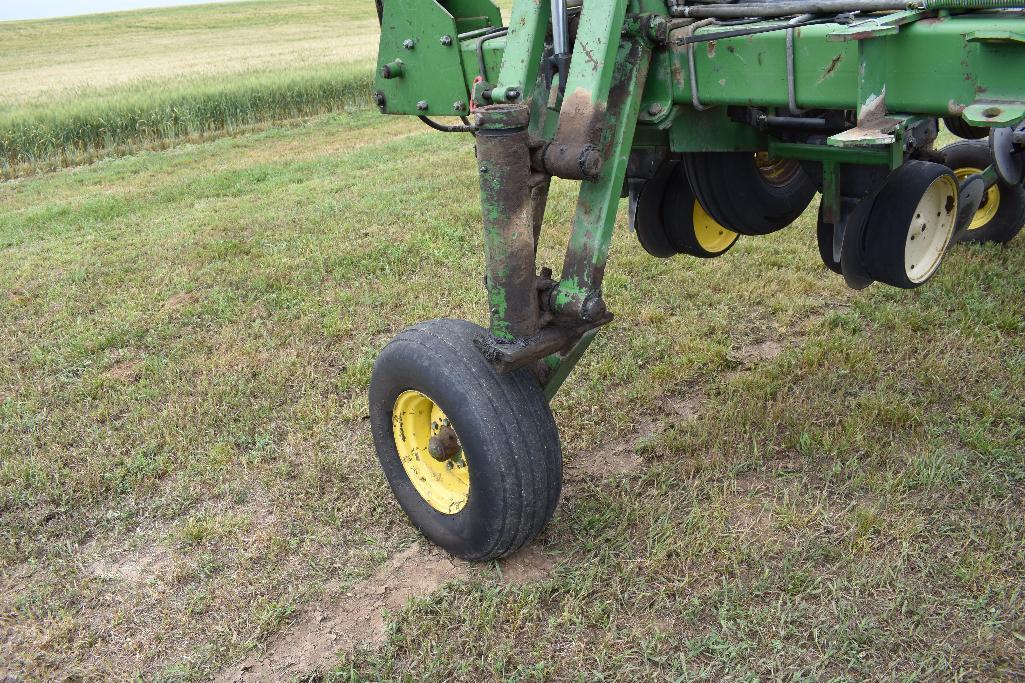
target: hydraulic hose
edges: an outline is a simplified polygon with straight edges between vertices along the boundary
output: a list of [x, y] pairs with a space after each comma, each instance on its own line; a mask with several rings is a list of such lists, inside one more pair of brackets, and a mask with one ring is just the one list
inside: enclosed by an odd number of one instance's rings
[[467, 133], [476, 134], [476, 128], [470, 124], [469, 120], [464, 117], [460, 117], [464, 125], [456, 126], [445, 125], [433, 120], [426, 116], [420, 115], [417, 118], [429, 127], [440, 132], [451, 133]]

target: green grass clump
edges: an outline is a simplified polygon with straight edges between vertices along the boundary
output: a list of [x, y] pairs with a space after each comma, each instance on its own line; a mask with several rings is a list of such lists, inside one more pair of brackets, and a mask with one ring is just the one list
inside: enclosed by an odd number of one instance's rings
[[79, 163], [101, 155], [136, 149], [177, 139], [230, 132], [260, 124], [366, 107], [370, 102], [372, 79], [366, 64], [343, 63], [247, 73], [237, 75], [181, 79], [173, 82], [142, 83], [90, 95], [78, 93], [57, 100], [23, 106], [0, 114], [0, 171], [5, 176], [17, 175], [20, 171]]

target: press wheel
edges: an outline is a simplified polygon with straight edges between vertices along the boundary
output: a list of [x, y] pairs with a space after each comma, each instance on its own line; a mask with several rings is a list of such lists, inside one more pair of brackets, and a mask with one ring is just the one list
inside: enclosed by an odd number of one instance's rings
[[[960, 242], [983, 243], [987, 242], [1006, 243], [1015, 237], [1025, 225], [1025, 188], [1019, 185], [1010, 185], [999, 181], [985, 191], [981, 204], [965, 230], [955, 238]], [[953, 143], [942, 150], [945, 165], [952, 169], [959, 182], [984, 171], [993, 161], [987, 142], [966, 142]]]
[[889, 175], [874, 202], [864, 235], [864, 266], [873, 279], [898, 287], [909, 289], [921, 286], [935, 274], [945, 254], [956, 226], [958, 201], [958, 183], [952, 171], [943, 165], [924, 161], [909, 161]]
[[766, 155], [747, 152], [729, 153], [690, 153], [682, 155], [687, 175], [694, 193], [704, 210], [719, 224], [734, 232], [744, 235], [764, 235], [778, 231], [794, 222], [809, 206], [816, 192], [816, 187], [796, 160], [772, 159]]

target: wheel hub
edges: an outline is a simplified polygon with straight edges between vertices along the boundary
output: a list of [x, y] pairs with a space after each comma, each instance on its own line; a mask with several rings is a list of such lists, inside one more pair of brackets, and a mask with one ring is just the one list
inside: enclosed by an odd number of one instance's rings
[[428, 451], [433, 458], [439, 462], [444, 462], [450, 460], [461, 452], [461, 448], [455, 431], [447, 424], [439, 427], [436, 422], [432, 426], [432, 430], [437, 429], [437, 433], [430, 438], [428, 445]]
[[470, 488], [469, 469], [455, 429], [441, 408], [431, 399], [419, 391], [410, 390], [398, 395], [393, 410], [393, 431], [397, 452], [410, 482], [422, 498], [434, 509], [444, 514], [456, 514], [464, 508], [468, 500]]

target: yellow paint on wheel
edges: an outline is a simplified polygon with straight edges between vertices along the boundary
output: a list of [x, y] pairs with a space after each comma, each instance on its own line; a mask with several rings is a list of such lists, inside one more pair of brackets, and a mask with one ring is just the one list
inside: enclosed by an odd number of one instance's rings
[[[987, 190], [978, 210], [967, 228], [971, 230], [976, 230], [984, 227], [994, 219], [999, 210], [1001, 197], [999, 186], [995, 184]], [[960, 184], [970, 176], [982, 173], [981, 169], [966, 167], [953, 170]]]
[[793, 159], [778, 159], [770, 157], [767, 152], [757, 152], [755, 156], [756, 164], [763, 177], [771, 184], [778, 187], [788, 184], [801, 170], [800, 162]]
[[725, 251], [738, 239], [738, 234], [725, 228], [708, 215], [699, 202], [695, 200], [693, 208], [692, 219], [695, 237], [702, 249], [711, 254], [717, 254]]
[[441, 461], [432, 456], [429, 450], [431, 439], [446, 429], [454, 429], [445, 414], [435, 402], [421, 392], [411, 390], [403, 393], [397, 398], [393, 410], [393, 433], [398, 454], [407, 475], [420, 496], [434, 509], [444, 514], [456, 514], [464, 508], [468, 500], [470, 487], [469, 470], [464, 453], [460, 451], [451, 457]]

